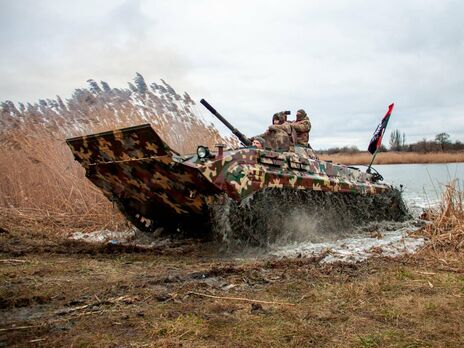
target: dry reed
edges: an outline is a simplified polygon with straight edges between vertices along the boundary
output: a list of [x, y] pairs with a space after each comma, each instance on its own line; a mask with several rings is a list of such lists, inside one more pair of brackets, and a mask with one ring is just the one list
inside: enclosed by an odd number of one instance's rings
[[437, 259], [446, 264], [455, 261], [459, 260], [463, 261], [464, 241], [464, 191], [459, 186], [459, 182], [455, 179], [446, 186], [440, 205], [436, 208], [424, 212], [423, 217], [431, 222], [414, 234], [427, 237], [429, 239], [422, 252], [429, 253]]
[[76, 230], [119, 229], [126, 221], [99, 190], [85, 178], [84, 169], [75, 161], [64, 140], [68, 137], [87, 134], [146, 123], [150, 123], [164, 140], [174, 149], [182, 153], [193, 152], [199, 143], [212, 147], [215, 143], [236, 144], [234, 139], [221, 137], [218, 130], [196, 116], [199, 110], [188, 94], [180, 95], [167, 83], [146, 85], [141, 75], [137, 74], [138, 90], [132, 90], [111, 88], [102, 81], [102, 89], [93, 80], [89, 80], [90, 89], [79, 89], [64, 103], [58, 96], [56, 100], [41, 100], [35, 104], [18, 104], [19, 108], [9, 101], [0, 104], [0, 227], [59, 234]]
[[8, 133], [9, 141], [19, 144], [14, 147], [0, 148], [0, 213], [0, 224], [5, 228], [14, 228], [24, 230], [51, 233], [66, 233], [78, 229], [82, 231], [109, 228], [119, 228], [125, 221], [98, 189], [85, 179], [83, 168], [74, 160], [71, 153], [64, 142], [51, 138], [44, 132], [36, 132], [32, 137], [20, 131], [12, 131]]
[[[404, 152], [383, 152], [377, 154], [374, 164], [400, 164], [423, 163], [447, 163], [464, 162], [464, 152], [448, 152], [446, 153], [442, 152], [426, 153]], [[367, 152], [359, 152], [361, 153], [346, 154], [340, 153], [329, 155], [324, 154], [319, 156], [322, 160], [331, 160], [336, 163], [355, 165], [369, 164], [372, 158], [371, 154]]]

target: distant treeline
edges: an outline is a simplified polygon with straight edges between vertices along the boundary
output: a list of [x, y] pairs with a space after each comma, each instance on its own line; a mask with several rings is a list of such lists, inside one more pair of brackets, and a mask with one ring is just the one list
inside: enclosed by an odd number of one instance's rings
[[[464, 151], [464, 143], [458, 140], [453, 143], [450, 139], [450, 135], [446, 133], [440, 133], [436, 135], [434, 140], [423, 139], [417, 142], [408, 144], [406, 142], [406, 135], [397, 129], [392, 131], [390, 134], [389, 148], [382, 144], [379, 150], [381, 152], [395, 151], [396, 152], [415, 152], [419, 153], [440, 152], [445, 152]], [[334, 147], [324, 150], [319, 150], [318, 153], [325, 154], [343, 153], [352, 154], [365, 151], [367, 150], [359, 150], [357, 146], [345, 146], [341, 147]]]

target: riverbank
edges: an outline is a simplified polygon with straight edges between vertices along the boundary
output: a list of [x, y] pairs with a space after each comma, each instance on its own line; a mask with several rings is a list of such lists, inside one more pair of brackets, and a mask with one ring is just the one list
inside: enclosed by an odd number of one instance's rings
[[458, 347], [464, 345], [464, 324], [461, 317], [464, 312], [464, 221], [462, 193], [449, 186], [439, 210], [425, 214], [432, 222], [414, 234], [427, 237], [429, 242], [419, 253], [398, 258], [375, 257], [363, 262], [323, 264], [318, 257], [272, 258], [228, 258], [216, 245], [195, 240], [171, 241], [150, 249], [123, 246], [117, 243], [92, 244], [71, 240], [48, 231], [33, 231], [19, 222], [6, 221], [0, 215], [0, 346], [91, 346], [178, 347], [182, 346], [241, 347], [256, 346], [375, 347], [397, 346], [406, 347]]
[[[428, 153], [398, 152], [382, 152], [377, 154], [375, 161], [375, 164], [402, 164], [425, 163], [451, 163], [464, 162], [464, 152], [453, 152], [446, 153], [442, 152]], [[346, 154], [348, 153], [325, 154], [319, 155], [319, 158], [323, 160], [330, 160], [335, 163], [355, 165], [368, 165], [372, 159], [372, 155], [367, 152], [359, 152], [361, 153]]]
[[425, 347], [441, 346], [456, 347], [463, 345], [464, 329], [462, 321], [464, 310], [463, 291], [463, 265], [448, 265], [426, 258], [376, 259], [357, 264], [320, 265], [316, 259], [290, 259], [259, 261], [222, 261], [199, 254], [200, 245], [191, 244], [190, 248], [177, 249], [169, 248], [160, 253], [104, 248], [87, 249], [71, 247], [66, 253], [42, 252], [28, 252], [20, 256], [2, 253], [0, 342], [1, 346], [87, 346], [110, 347], [121, 345], [139, 347], [247, 347], [251, 346], [378, 347], [392, 346]]

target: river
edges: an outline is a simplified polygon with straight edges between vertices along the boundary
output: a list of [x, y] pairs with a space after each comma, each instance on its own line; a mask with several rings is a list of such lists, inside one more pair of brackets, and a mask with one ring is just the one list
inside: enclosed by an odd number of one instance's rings
[[440, 201], [442, 193], [446, 184], [455, 179], [458, 181], [458, 185], [462, 188], [464, 177], [464, 163], [450, 163], [446, 164], [406, 164], [384, 165], [375, 165], [374, 168], [384, 177], [384, 181], [392, 184], [396, 186], [403, 185], [403, 197], [411, 211], [416, 214], [423, 209], [434, 205]]

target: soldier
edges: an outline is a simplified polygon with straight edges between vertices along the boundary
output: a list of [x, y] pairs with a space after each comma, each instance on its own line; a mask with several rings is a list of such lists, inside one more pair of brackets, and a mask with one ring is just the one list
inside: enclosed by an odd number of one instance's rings
[[296, 144], [303, 146], [308, 146], [309, 136], [309, 132], [311, 128], [311, 123], [306, 113], [303, 109], [299, 109], [296, 114], [296, 120], [291, 123], [292, 128], [296, 131]]
[[309, 140], [309, 132], [311, 129], [311, 123], [307, 114], [304, 109], [299, 109], [296, 114], [296, 120], [291, 123], [292, 128], [296, 133], [296, 145], [295, 149], [296, 153], [303, 155], [309, 156], [311, 158], [318, 158], [313, 151], [311, 147], [308, 142]]
[[261, 135], [261, 136], [271, 148], [275, 150], [292, 151], [294, 143], [292, 139], [292, 128], [290, 123], [286, 122], [286, 116], [282, 111], [273, 115], [272, 124], [265, 133]]
[[258, 136], [255, 136], [252, 140], [252, 146], [256, 147], [258, 149], [264, 149], [265, 147], [265, 141], [262, 137]]

